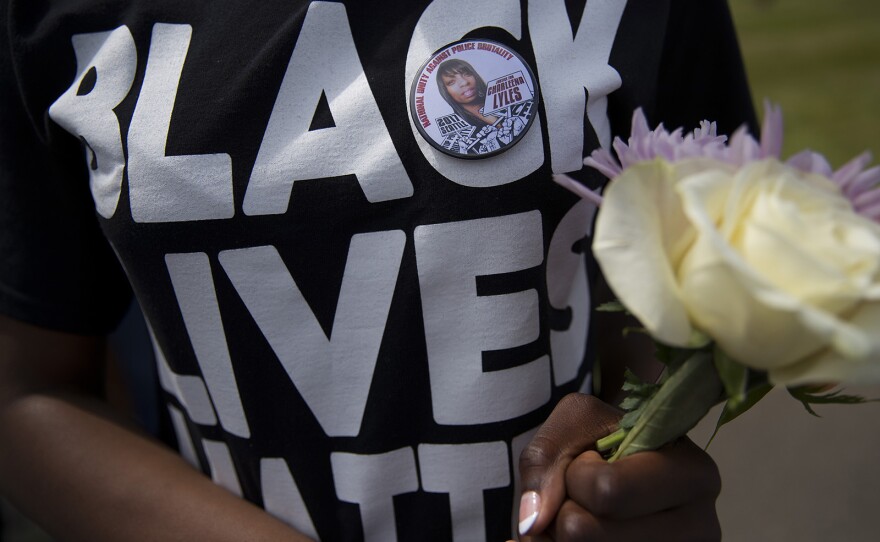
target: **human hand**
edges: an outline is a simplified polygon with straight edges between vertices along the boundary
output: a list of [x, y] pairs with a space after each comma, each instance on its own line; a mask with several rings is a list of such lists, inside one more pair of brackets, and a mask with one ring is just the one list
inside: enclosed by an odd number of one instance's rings
[[621, 412], [594, 397], [573, 393], [562, 400], [521, 455], [520, 464], [523, 494], [520, 510], [520, 530], [526, 534], [521, 540], [531, 542], [612, 541], [616, 542], [661, 540], [666, 541], [721, 540], [721, 533], [714, 503], [720, 491], [720, 479], [717, 468], [711, 458], [686, 437], [658, 451], [637, 453], [612, 463], [606, 462], [595, 450], [595, 441], [615, 430]]

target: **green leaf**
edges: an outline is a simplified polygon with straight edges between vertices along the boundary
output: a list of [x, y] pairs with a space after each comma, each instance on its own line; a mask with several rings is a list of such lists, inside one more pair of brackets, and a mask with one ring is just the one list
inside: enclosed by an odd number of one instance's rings
[[735, 404], [744, 401], [746, 396], [746, 386], [748, 379], [748, 368], [744, 365], [732, 359], [722, 350], [716, 345], [713, 358], [714, 364], [725, 390], [726, 395], [728, 399], [728, 404]]
[[[627, 367], [624, 374], [624, 382], [621, 387], [623, 391], [627, 392], [629, 397], [647, 397], [653, 394], [653, 393], [660, 385], [643, 381]], [[621, 405], [622, 408], [627, 409]]]
[[660, 344], [655, 342], [654, 358], [662, 364], [668, 367], [669, 362], [671, 358], [671, 353], [669, 349]]
[[654, 353], [655, 358], [663, 364], [667, 366], [673, 354], [673, 348], [663, 344], [656, 341], [654, 343], [655, 350]]
[[632, 389], [639, 386], [642, 382], [640, 378], [628, 367], [624, 367], [624, 384], [623, 382], [624, 389]]
[[655, 340], [654, 343], [654, 357], [671, 371], [673, 371], [684, 362], [687, 358], [693, 354], [694, 350], [666, 345]]
[[807, 412], [816, 417], [820, 417], [813, 409], [810, 405], [819, 404], [860, 404], [868, 402], [877, 402], [879, 399], [869, 399], [859, 396], [842, 394], [842, 389], [837, 390], [822, 394], [821, 392], [823, 388], [814, 386], [799, 386], [797, 387], [787, 388], [790, 395], [802, 403]]
[[748, 390], [741, 401], [731, 402], [726, 403], [718, 422], [718, 427], [728, 423], [747, 411], [756, 404], [773, 389], [773, 385], [768, 383], [764, 383]]
[[622, 429], [628, 430], [633, 428], [636, 424], [641, 416], [648, 402], [644, 401], [636, 408], [625, 414], [618, 423], [618, 426]]
[[633, 427], [648, 401], [657, 391], [660, 387], [660, 385], [642, 381], [637, 375], [627, 368], [624, 374], [625, 379], [621, 389], [627, 393], [627, 397], [620, 403], [619, 407], [627, 412], [619, 422], [619, 426], [624, 429], [628, 429]]
[[774, 386], [765, 381], [749, 389], [741, 400], [736, 400], [729, 398], [719, 417], [712, 435], [706, 445], [706, 449], [711, 444], [721, 427], [730, 422], [747, 411], [761, 400]]
[[665, 377], [663, 378], [667, 378], [676, 372], [689, 358], [695, 354], [698, 350], [687, 349], [672, 347], [664, 347], [668, 349], [668, 352], [664, 353], [665, 361], [661, 360], [666, 366], [667, 370]]
[[623, 337], [628, 337], [630, 334], [637, 333], [648, 335], [651, 335], [646, 328], [637, 326], [628, 326], [624, 327], [622, 331]]
[[[638, 417], [615, 453], [608, 461], [613, 461], [640, 451], [656, 449], [684, 435], [716, 404], [723, 398], [723, 387], [712, 362], [711, 354], [704, 350], [688, 351], [688, 357], [674, 372], [670, 372], [654, 395], [640, 407], [637, 415], [635, 410], [626, 416]], [[679, 355], [673, 351], [673, 357]]]
[[624, 305], [618, 301], [611, 301], [599, 305], [596, 307], [596, 311], [603, 312], [628, 312]]
[[627, 411], [631, 411], [635, 409], [643, 402], [644, 398], [637, 396], [628, 396], [619, 405], [622, 410]]

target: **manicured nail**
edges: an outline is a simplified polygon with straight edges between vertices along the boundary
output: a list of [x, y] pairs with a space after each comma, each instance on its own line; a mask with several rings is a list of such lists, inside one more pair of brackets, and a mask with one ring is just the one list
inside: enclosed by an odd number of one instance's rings
[[540, 508], [540, 497], [538, 493], [534, 491], [528, 491], [522, 495], [520, 506], [519, 519], [519, 532], [521, 536], [527, 534], [534, 524], [538, 516]]

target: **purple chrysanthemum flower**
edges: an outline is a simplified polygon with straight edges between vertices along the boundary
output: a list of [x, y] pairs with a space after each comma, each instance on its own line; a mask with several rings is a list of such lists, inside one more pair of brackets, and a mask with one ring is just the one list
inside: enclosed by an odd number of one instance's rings
[[[709, 158], [736, 166], [742, 166], [750, 162], [767, 158], [781, 159], [783, 135], [783, 120], [781, 108], [766, 102], [760, 142], [756, 140], [744, 126], [739, 128], [728, 141], [726, 136], [717, 135], [715, 123], [703, 121], [698, 129], [685, 135], [680, 127], [671, 133], [661, 124], [652, 132], [642, 109], [637, 109], [633, 115], [631, 135], [627, 143], [617, 136], [612, 145], [617, 158], [607, 149], [597, 149], [583, 162], [612, 180], [628, 167], [639, 162], [661, 158], [671, 162], [692, 158]], [[865, 169], [871, 161], [871, 153], [864, 152], [834, 172], [822, 154], [807, 150], [792, 156], [786, 163], [797, 170], [823, 175], [838, 185], [843, 195], [849, 199], [856, 212], [880, 223], [880, 166]], [[555, 181], [581, 196], [600, 204], [602, 200], [600, 195], [563, 174], [554, 176]]]

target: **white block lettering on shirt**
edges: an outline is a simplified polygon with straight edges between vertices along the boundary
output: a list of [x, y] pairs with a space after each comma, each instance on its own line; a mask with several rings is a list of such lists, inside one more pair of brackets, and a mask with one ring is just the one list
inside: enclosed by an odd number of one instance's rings
[[512, 348], [530, 343], [540, 337], [538, 292], [533, 289], [501, 295], [477, 296], [476, 277], [518, 271], [538, 266], [543, 260], [543, 237], [540, 211], [513, 215], [417, 227], [414, 234], [424, 320], [434, 418], [438, 423], [448, 425], [468, 425], [503, 421], [528, 413], [550, 401], [551, 383], [549, 359], [544, 356], [509, 369], [485, 372], [482, 365], [482, 351]]
[[191, 435], [186, 424], [186, 419], [183, 413], [173, 406], [169, 406], [168, 411], [175, 434], [180, 455], [194, 468], [199, 469], [200, 465], [194, 446]]
[[579, 241], [589, 242], [585, 236], [590, 235], [593, 217], [597, 209], [594, 204], [582, 199], [570, 209], [559, 224], [551, 239], [547, 260], [547, 286], [549, 302], [554, 309], [571, 311], [571, 320], [566, 330], [551, 330], [551, 356], [553, 364], [554, 383], [558, 386], [568, 383], [576, 377], [585, 356], [589, 324], [590, 298], [587, 276], [585, 255], [583, 251], [575, 252], [572, 246]]
[[[115, 215], [121, 189], [125, 160], [119, 123], [113, 109], [121, 103], [130, 90], [137, 66], [137, 54], [133, 38], [128, 27], [122, 26], [112, 31], [73, 35], [72, 41], [77, 61], [76, 75], [73, 84], [49, 107], [49, 115], [55, 122], [85, 142], [90, 174], [90, 186], [97, 212], [106, 219]], [[94, 73], [94, 87], [80, 93], [84, 80], [89, 73]]]
[[269, 246], [224, 251], [219, 254], [219, 260], [241, 298], [290, 378], [328, 436], [355, 436], [359, 433], [406, 240], [404, 232], [395, 230], [354, 235], [351, 240], [330, 338], [324, 332], [276, 249]]
[[[413, 186], [399, 158], [370, 88], [356, 49], [344, 5], [327, 2], [311, 2], [274, 106], [251, 176], [242, 208], [247, 215], [283, 214], [287, 211], [294, 182], [354, 174], [369, 202], [377, 202], [410, 197], [413, 193]], [[309, 131], [322, 92], [326, 95], [335, 126]]]
[[396, 542], [397, 538], [393, 497], [397, 495], [416, 492], [419, 488], [418, 477], [413, 449], [408, 447], [381, 454], [365, 455], [338, 452], [331, 454], [331, 462], [336, 492], [340, 500], [358, 504], [359, 506], [365, 542]]
[[216, 294], [208, 256], [204, 253], [168, 254], [165, 259], [173, 288], [194, 353], [223, 427], [231, 433], [246, 438], [251, 435], [239, 394]]
[[234, 214], [232, 183], [232, 162], [229, 154], [210, 154], [166, 156], [165, 152], [172, 113], [193, 28], [188, 25], [156, 24], [153, 28], [151, 44], [144, 79], [131, 122], [128, 135], [129, 166], [129, 184], [132, 218], [139, 223], [190, 221], [233, 218]]
[[260, 473], [263, 501], [263, 505], [266, 511], [294, 528], [316, 542], [320, 540], [298, 487], [290, 471], [286, 462], [283, 458], [263, 458], [260, 462]]
[[161, 387], [176, 398], [184, 408], [189, 419], [198, 424], [212, 426], [217, 424], [217, 418], [205, 384], [201, 377], [192, 375], [183, 375], [173, 372], [168, 364], [165, 356], [152, 331], [150, 330], [154, 354], [156, 358], [158, 376]]
[[551, 151], [551, 165], [554, 173], [577, 171], [583, 168], [584, 142], [583, 112], [585, 99], [587, 115], [601, 145], [607, 148], [611, 143], [611, 129], [607, 114], [607, 95], [621, 87], [621, 78], [617, 71], [609, 65], [609, 57], [627, 0], [591, 0], [586, 2], [576, 37], [572, 36], [570, 20], [564, 0], [529, 0], [529, 29], [538, 68], [538, 75], [546, 113]]
[[210, 468], [212, 480], [218, 485], [226, 489], [235, 495], [241, 497], [242, 492], [237, 472], [228, 447], [224, 442], [220, 442], [204, 439], [202, 442], [207, 461]]
[[426, 492], [447, 493], [449, 497], [454, 542], [485, 542], [486, 537], [484, 497], [484, 490], [507, 487], [510, 483], [510, 469], [507, 446], [503, 441], [471, 444], [443, 445], [422, 444], [418, 447], [419, 467], [423, 488]]

